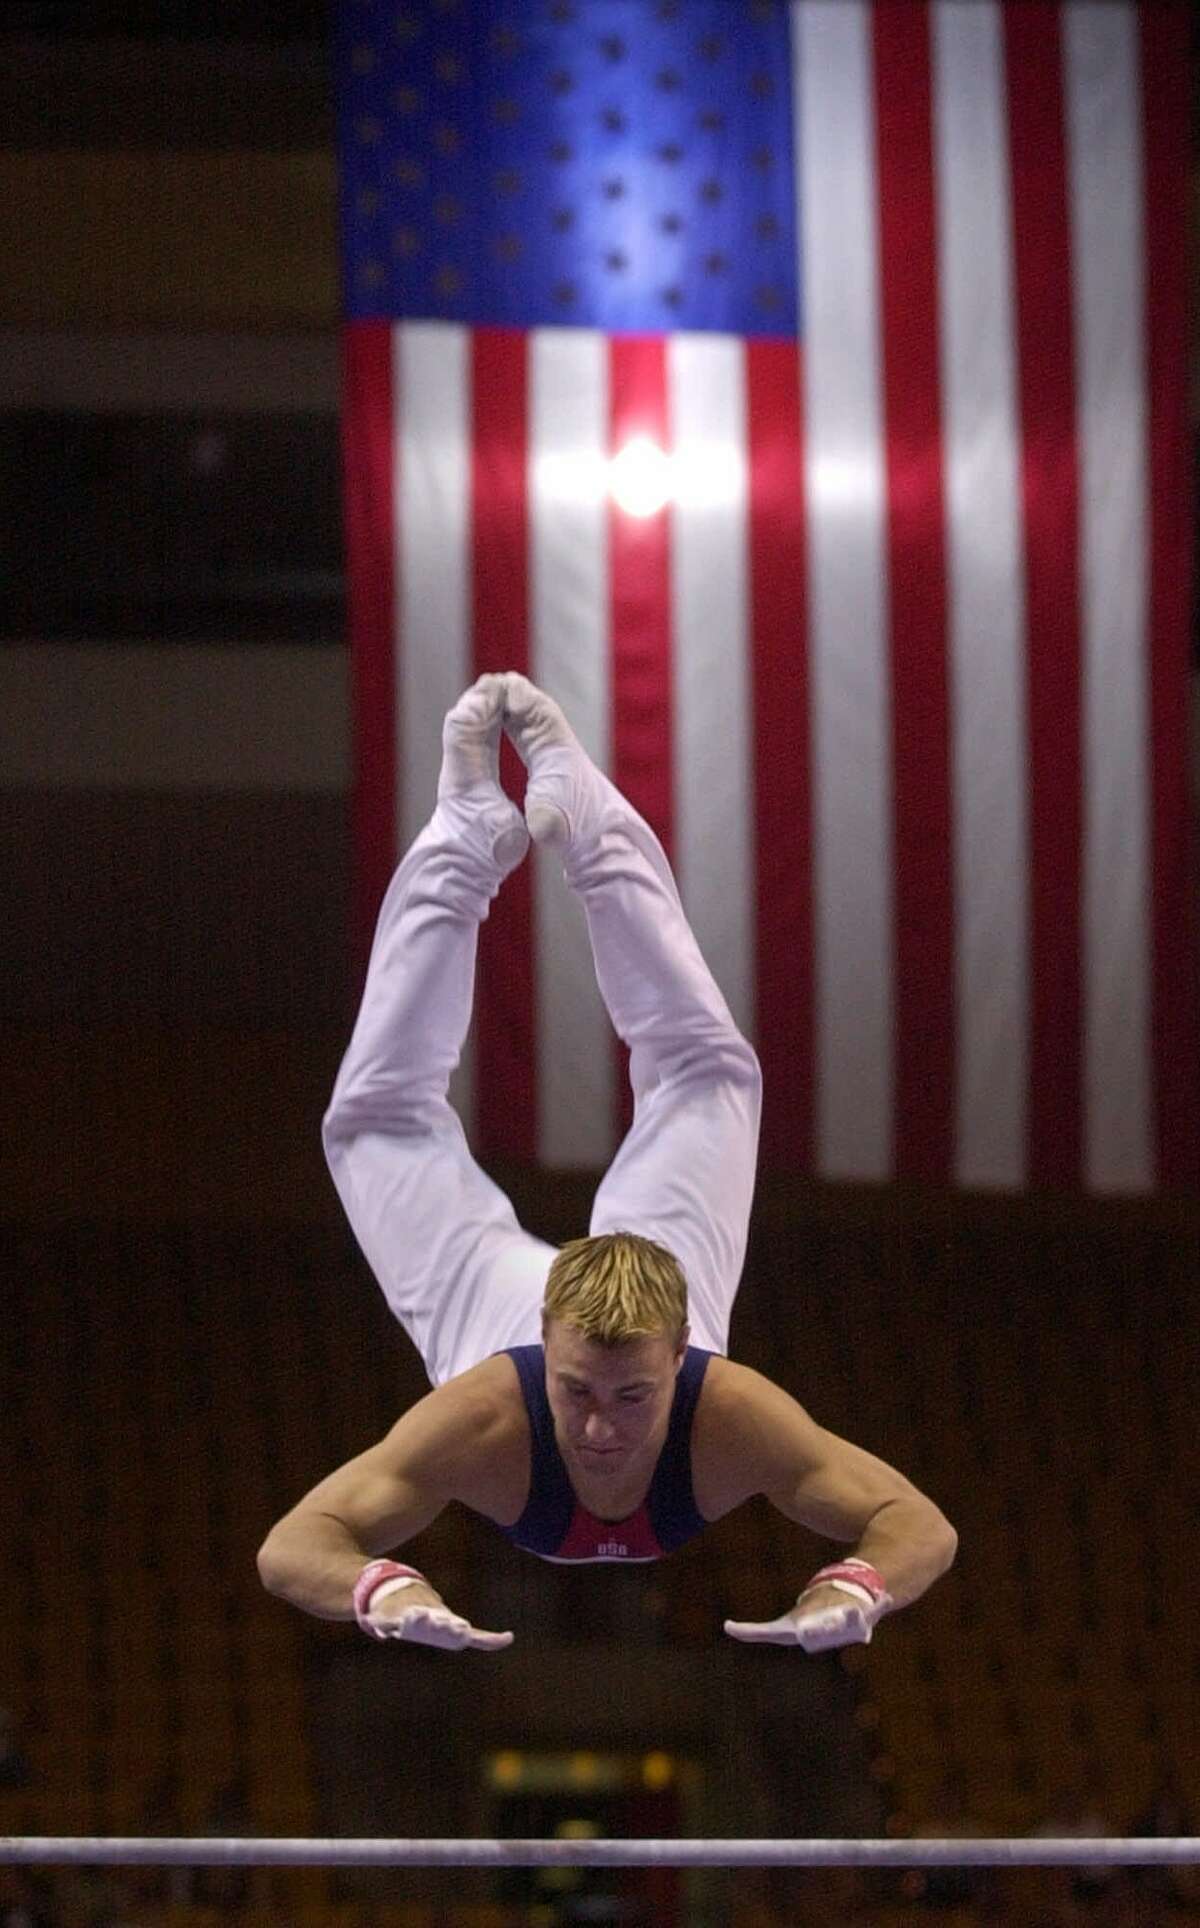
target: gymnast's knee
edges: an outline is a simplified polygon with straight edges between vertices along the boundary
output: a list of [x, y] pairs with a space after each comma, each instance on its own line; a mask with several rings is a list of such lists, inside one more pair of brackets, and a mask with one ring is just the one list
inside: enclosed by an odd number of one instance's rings
[[740, 1031], [731, 1022], [710, 1034], [692, 1041], [681, 1051], [674, 1068], [676, 1075], [689, 1081], [717, 1083], [731, 1086], [755, 1095], [761, 1101], [763, 1082], [761, 1067], [756, 1051]]
[[360, 1079], [346, 1089], [336, 1089], [322, 1120], [320, 1137], [328, 1160], [356, 1138], [372, 1132], [396, 1140], [428, 1139], [452, 1130], [455, 1117], [441, 1082], [425, 1081], [424, 1085], [407, 1085], [393, 1077], [386, 1079]]

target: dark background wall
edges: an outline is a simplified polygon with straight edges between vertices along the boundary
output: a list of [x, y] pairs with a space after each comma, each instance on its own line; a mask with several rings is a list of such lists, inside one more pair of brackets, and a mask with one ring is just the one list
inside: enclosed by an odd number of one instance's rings
[[[478, 1614], [523, 1630], [511, 1667], [484, 1680], [421, 1657], [402, 1688], [347, 1631], [304, 1624], [256, 1588], [252, 1549], [274, 1513], [421, 1392], [421, 1374], [353, 1248], [320, 1158], [317, 1126], [353, 1009], [348, 933], [350, 753], [338, 499], [335, 184], [323, 6], [277, 6], [249, 40], [238, 8], [10, 4], [0, 23], [0, 1031], [6, 1102], [0, 1149], [0, 1282], [6, 1309], [0, 1424], [6, 1466], [0, 1700], [16, 1710], [32, 1774], [0, 1799], [7, 1827], [40, 1832], [186, 1827], [467, 1832], [506, 1824], [480, 1764], [491, 1751], [672, 1753], [697, 1776], [682, 1831], [735, 1832], [1033, 1826], [1085, 1789], [1113, 1825], [1130, 1825], [1171, 1762], [1194, 1802], [1200, 1652], [1171, 1567], [1196, 1534], [1194, 1293], [1200, 1225], [1190, 1204], [1102, 1207], [764, 1183], [733, 1337], [739, 1356], [771, 1372], [831, 1426], [906, 1467], [957, 1519], [965, 1551], [943, 1588], [860, 1654], [784, 1674], [716, 1639], [722, 1611], [773, 1611], [822, 1549], [751, 1512], [652, 1576], [548, 1577], [469, 1523], [441, 1525], [425, 1556]], [[689, 1921], [841, 1919], [833, 1889], [743, 1882], [693, 1895]], [[560, 1239], [585, 1223], [592, 1177], [498, 1172], [531, 1228]], [[258, 1885], [247, 1920], [323, 1919], [321, 1893]], [[1066, 1919], [1045, 1883], [1005, 1917]], [[63, 1563], [81, 1558], [93, 1576], [90, 1598], [62, 1585]]]

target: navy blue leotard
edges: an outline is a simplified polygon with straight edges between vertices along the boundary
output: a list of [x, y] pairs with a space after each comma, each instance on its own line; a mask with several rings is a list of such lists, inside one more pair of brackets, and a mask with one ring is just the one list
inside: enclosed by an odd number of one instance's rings
[[528, 1499], [519, 1520], [501, 1530], [518, 1546], [548, 1560], [560, 1562], [653, 1561], [676, 1549], [708, 1524], [696, 1507], [692, 1484], [690, 1443], [692, 1420], [711, 1352], [689, 1346], [677, 1377], [667, 1437], [644, 1502], [630, 1517], [616, 1522], [598, 1519], [578, 1502], [559, 1450], [546, 1391], [544, 1347], [538, 1344], [506, 1348], [517, 1369], [530, 1423], [531, 1471]]

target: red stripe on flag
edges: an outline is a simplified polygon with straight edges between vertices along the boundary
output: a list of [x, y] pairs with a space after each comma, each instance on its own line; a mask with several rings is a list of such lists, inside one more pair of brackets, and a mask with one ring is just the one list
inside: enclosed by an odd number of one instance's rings
[[937, 248], [932, 145], [930, 23], [925, 0], [888, 0], [874, 11], [874, 63], [879, 185], [882, 351], [888, 502], [895, 831], [896, 1059], [895, 1175], [943, 1183], [951, 1176], [955, 1061], [955, 1002], [949, 723], [946, 648], [946, 566], [938, 338]]
[[1141, 9], [1142, 113], [1145, 146], [1144, 225], [1146, 239], [1150, 585], [1149, 589], [1152, 911], [1153, 952], [1152, 1024], [1157, 1176], [1161, 1186], [1194, 1189], [1198, 1174], [1198, 1063], [1194, 965], [1194, 855], [1190, 823], [1189, 760], [1191, 545], [1193, 522], [1193, 449], [1187, 402], [1187, 239], [1189, 224], [1189, 22], [1184, 7], [1162, 4]]
[[749, 534], [755, 771], [757, 1041], [764, 1072], [763, 1164], [794, 1171], [808, 1169], [812, 1158], [814, 1056], [810, 727], [800, 357], [795, 343], [751, 340], [747, 347], [747, 418], [750, 499]]
[[1079, 499], [1072, 277], [1062, 83], [1061, 23], [1058, 8], [1009, 3], [1004, 12], [1010, 126], [1027, 602], [1031, 860], [1029, 1174], [1032, 1183], [1079, 1184], [1082, 1159], [1082, 754], [1080, 606], [1078, 535]]
[[[643, 518], [629, 514], [613, 503], [609, 513], [612, 661], [612, 779], [657, 833], [670, 859], [673, 839], [670, 507]], [[646, 437], [664, 452], [672, 448], [667, 391], [666, 348], [661, 338], [615, 338], [610, 345], [610, 454], [617, 455], [635, 437]], [[619, 1047], [618, 1129], [623, 1135], [632, 1117], [625, 1049]]]
[[[528, 337], [517, 330], [478, 330], [472, 337], [472, 609], [474, 665], [477, 674], [513, 669], [527, 674], [529, 663], [529, 514], [526, 459], [528, 418]], [[476, 1002], [478, 1147], [481, 1155], [533, 1163], [537, 1154], [537, 1073], [532, 890], [532, 866], [526, 863], [506, 880], [481, 931]], [[502, 746], [502, 777], [510, 794], [523, 795], [522, 769], [506, 739]]]
[[352, 815], [355, 862], [353, 903], [355, 970], [360, 983], [365, 972], [377, 915], [398, 855], [396, 745], [398, 737], [395, 617], [396, 597], [393, 370], [392, 327], [385, 321], [349, 323], [342, 334], [342, 466], [354, 768]]

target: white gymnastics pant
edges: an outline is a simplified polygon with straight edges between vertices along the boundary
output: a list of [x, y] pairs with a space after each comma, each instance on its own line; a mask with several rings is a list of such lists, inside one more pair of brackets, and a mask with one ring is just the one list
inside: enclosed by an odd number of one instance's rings
[[[471, 797], [443, 798], [392, 878], [379, 916], [360, 1013], [322, 1126], [326, 1156], [348, 1219], [393, 1311], [417, 1347], [435, 1386], [510, 1345], [540, 1342], [544, 1282], [556, 1249], [522, 1230], [508, 1198], [476, 1165], [447, 1092], [471, 1019], [478, 929], [502, 880], [490, 855], [489, 806]], [[604, 778], [606, 827], [586, 848], [571, 847], [564, 869], [584, 907], [600, 989], [615, 1029], [630, 1047], [634, 1121], [595, 1197], [589, 1232], [624, 1230], [655, 1239], [676, 1255], [687, 1280], [692, 1343], [723, 1354], [744, 1258], [756, 1165], [762, 1082], [755, 1052], [738, 1031], [687, 924], [664, 851], [648, 825]]]

